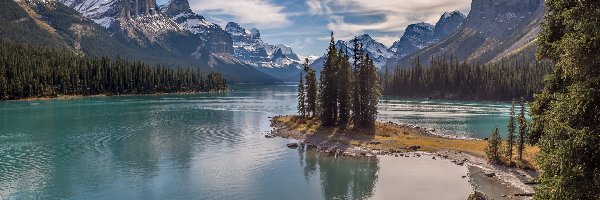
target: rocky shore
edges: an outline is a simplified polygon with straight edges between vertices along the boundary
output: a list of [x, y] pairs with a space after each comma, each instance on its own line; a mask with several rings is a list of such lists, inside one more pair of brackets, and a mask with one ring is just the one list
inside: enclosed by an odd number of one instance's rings
[[[470, 149], [461, 150], [456, 148], [452, 149], [421, 145], [401, 145], [393, 139], [399, 140], [393, 136], [386, 137], [363, 135], [354, 133], [342, 134], [337, 131], [316, 131], [309, 128], [298, 128], [309, 124], [293, 124], [286, 120], [293, 116], [278, 116], [271, 119], [271, 126], [273, 130], [264, 136], [268, 138], [276, 137], [292, 139], [296, 141], [288, 144], [288, 148], [295, 148], [302, 147], [334, 156], [373, 157], [380, 155], [389, 155], [400, 158], [407, 157], [421, 157], [425, 159], [443, 159], [448, 160], [455, 164], [467, 167], [469, 172], [468, 177], [475, 190], [479, 191], [492, 199], [530, 199], [534, 191], [533, 179], [539, 175], [534, 171], [508, 167], [491, 163]], [[404, 133], [400, 135], [415, 137], [425, 140], [445, 141], [456, 142], [464, 139], [448, 138], [432, 133], [429, 129], [408, 125], [404, 125], [388, 122], [384, 125]], [[464, 141], [478, 144], [483, 141], [475, 141], [467, 139]]]

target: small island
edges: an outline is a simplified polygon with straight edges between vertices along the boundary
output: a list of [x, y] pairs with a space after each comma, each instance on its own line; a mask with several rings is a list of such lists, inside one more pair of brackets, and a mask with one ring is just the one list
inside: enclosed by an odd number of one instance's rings
[[310, 149], [334, 156], [369, 157], [384, 155], [399, 157], [424, 157], [428, 156], [432, 159], [446, 159], [458, 165], [467, 166], [472, 183], [476, 186], [485, 185], [489, 188], [499, 188], [498, 191], [487, 191], [483, 187], [481, 192], [490, 196], [499, 194], [487, 194], [495, 192], [503, 192], [510, 196], [531, 196], [534, 192], [534, 178], [538, 175], [536, 171], [537, 167], [533, 157], [539, 152], [539, 148], [530, 146], [525, 148], [523, 164], [517, 164], [517, 168], [493, 163], [488, 161], [485, 150], [488, 142], [484, 139], [460, 139], [447, 137], [435, 134], [426, 128], [411, 125], [388, 122], [376, 122], [374, 129], [355, 129], [351, 127], [344, 129], [333, 127], [323, 127], [317, 118], [295, 116], [276, 116], [271, 119], [271, 125], [274, 129], [270, 134], [266, 135], [267, 138], [278, 137], [291, 139], [299, 141], [287, 146]]

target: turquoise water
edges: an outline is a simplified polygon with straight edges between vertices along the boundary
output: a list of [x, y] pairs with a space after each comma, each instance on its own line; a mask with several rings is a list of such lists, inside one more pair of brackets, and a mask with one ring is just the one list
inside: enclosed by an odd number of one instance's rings
[[[454, 165], [447, 161], [422, 158], [335, 158], [314, 152], [286, 148], [287, 139], [265, 139], [264, 134], [270, 130], [268, 116], [295, 113], [296, 84], [264, 86], [258, 85], [234, 85], [231, 92], [224, 94], [106, 97], [24, 102], [0, 102], [0, 199], [386, 199], [404, 197], [411, 199], [465, 199], [472, 188], [466, 180], [459, 177], [467, 173], [466, 168]], [[434, 127], [452, 125], [447, 130], [459, 130], [474, 136], [486, 132], [488, 124], [505, 121], [505, 116], [501, 114], [508, 106], [500, 104], [449, 103], [453, 111], [444, 110], [444, 102], [429, 102], [391, 100], [381, 104], [381, 119], [406, 123], [413, 122]]]

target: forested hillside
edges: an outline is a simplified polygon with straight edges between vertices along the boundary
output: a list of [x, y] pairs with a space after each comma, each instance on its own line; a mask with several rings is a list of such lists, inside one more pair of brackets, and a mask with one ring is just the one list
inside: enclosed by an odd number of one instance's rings
[[512, 59], [490, 64], [473, 64], [466, 62], [459, 62], [455, 60], [443, 58], [433, 58], [431, 63], [426, 64], [431, 67], [425, 67], [416, 60], [411, 68], [401, 68], [393, 72], [385, 72], [383, 81], [384, 94], [408, 97], [437, 98], [446, 99], [469, 100], [492, 100], [507, 101], [524, 98], [530, 100], [536, 92], [542, 91], [543, 85], [543, 77], [552, 71], [552, 64], [549, 62], [530, 62], [535, 59], [523, 55], [519, 56], [514, 56]]
[[40, 48], [14, 44], [0, 40], [0, 100], [8, 100], [41, 97], [52, 97], [62, 95], [88, 95], [105, 94], [109, 95], [130, 94], [143, 94], [189, 92], [223, 91], [227, 89], [226, 81], [221, 74], [217, 73], [202, 74], [199, 69], [181, 68], [169, 68], [158, 66], [151, 66], [145, 63], [128, 61], [120, 58], [112, 59], [107, 57], [93, 58], [78, 55], [68, 51], [52, 48]]

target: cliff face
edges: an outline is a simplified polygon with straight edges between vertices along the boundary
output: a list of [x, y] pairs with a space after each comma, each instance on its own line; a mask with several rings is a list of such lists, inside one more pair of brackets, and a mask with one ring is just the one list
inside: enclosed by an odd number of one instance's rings
[[418, 23], [409, 25], [406, 29], [400, 40], [395, 42], [390, 49], [394, 54], [394, 55], [389, 62], [393, 63], [397, 60], [409, 55], [419, 50], [437, 43], [457, 31], [462, 24], [465, 18], [463, 14], [457, 11], [452, 12], [447, 12], [443, 14], [435, 25], [436, 26], [426, 23]]
[[456, 60], [462, 61], [486, 63], [496, 61], [508, 56], [520, 53], [531, 54], [535, 49], [534, 41], [539, 31], [545, 8], [543, 0], [473, 0], [471, 7], [471, 11], [458, 31], [436, 44], [420, 50], [401, 59], [391, 62], [386, 66], [391, 68], [402, 67], [409, 67], [414, 60], [419, 58], [421, 64], [428, 64], [432, 56], [437, 57], [451, 57]]

